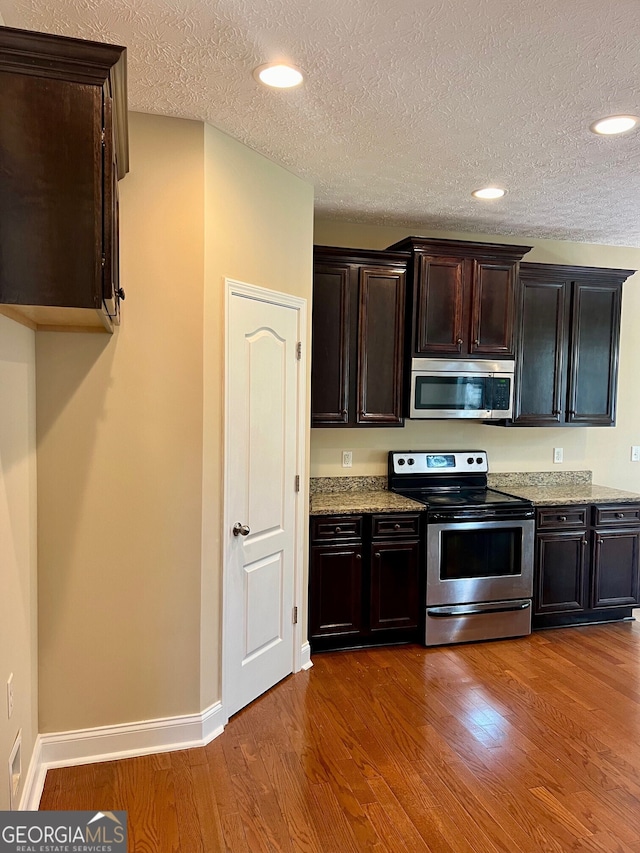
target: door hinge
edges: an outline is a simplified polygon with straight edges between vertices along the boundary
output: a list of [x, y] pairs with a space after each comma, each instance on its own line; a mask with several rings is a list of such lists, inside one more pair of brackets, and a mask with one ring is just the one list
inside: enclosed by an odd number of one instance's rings
[[102, 129], [101, 134], [101, 143], [103, 147], [105, 146], [106, 134], [106, 133], [105, 129]]
[[302, 356], [302, 343], [303, 342], [299, 341], [296, 346], [296, 358], [297, 360], [301, 360]]
[[300, 475], [296, 475], [295, 478], [295, 491], [298, 492], [300, 491]]
[[103, 269], [105, 268], [106, 264], [106, 254], [103, 253], [101, 257], [101, 265]]
[[292, 618], [292, 622], [293, 624], [297, 624], [298, 620], [298, 607], [294, 605], [293, 609]]

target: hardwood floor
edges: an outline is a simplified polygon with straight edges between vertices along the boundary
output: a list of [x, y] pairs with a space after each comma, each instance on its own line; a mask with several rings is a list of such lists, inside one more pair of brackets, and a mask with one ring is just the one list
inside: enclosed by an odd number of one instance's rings
[[222, 735], [205, 748], [49, 771], [41, 804], [42, 809], [128, 809], [130, 849], [136, 853], [254, 851], [345, 853], [349, 851], [460, 853], [526, 853], [581, 851], [640, 853], [640, 622], [540, 632], [523, 639], [434, 649], [410, 646], [315, 655], [313, 669], [290, 677], [232, 719]]

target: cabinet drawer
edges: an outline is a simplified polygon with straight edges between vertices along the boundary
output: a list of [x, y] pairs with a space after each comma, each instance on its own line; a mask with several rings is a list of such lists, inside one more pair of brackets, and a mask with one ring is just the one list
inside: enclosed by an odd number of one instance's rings
[[372, 538], [377, 539], [404, 538], [406, 537], [417, 538], [419, 535], [419, 514], [400, 513], [396, 514], [373, 515], [372, 520]]
[[640, 505], [626, 504], [621, 504], [610, 506], [593, 506], [593, 526], [599, 526], [603, 525], [612, 526], [618, 526], [635, 525], [640, 524]]
[[311, 531], [311, 535], [312, 541], [319, 541], [352, 539], [354, 538], [361, 539], [362, 535], [362, 526], [363, 516], [354, 515], [352, 516], [321, 516], [312, 518]]
[[585, 527], [587, 523], [588, 506], [559, 506], [557, 507], [548, 507], [537, 510], [537, 525], [538, 529], [571, 529]]

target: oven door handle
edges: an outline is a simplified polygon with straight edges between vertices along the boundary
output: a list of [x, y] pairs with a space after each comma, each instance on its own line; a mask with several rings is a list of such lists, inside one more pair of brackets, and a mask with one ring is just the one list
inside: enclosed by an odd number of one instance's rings
[[525, 610], [531, 606], [531, 599], [496, 602], [484, 604], [458, 605], [434, 607], [427, 607], [427, 612], [430, 617], [441, 618], [445, 618], [493, 613], [520, 611]]

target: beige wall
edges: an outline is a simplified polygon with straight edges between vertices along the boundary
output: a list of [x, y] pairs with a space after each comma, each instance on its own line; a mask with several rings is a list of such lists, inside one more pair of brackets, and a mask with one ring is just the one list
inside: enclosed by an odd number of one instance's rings
[[[7, 762], [18, 731], [22, 730], [22, 779], [17, 798], [21, 796], [37, 732], [37, 605], [36, 488], [35, 333], [0, 315], [0, 474], [0, 810], [9, 809], [9, 790]], [[6, 718], [6, 682], [12, 672], [14, 689], [14, 709], [11, 719]]]
[[204, 127], [199, 123], [134, 114], [130, 116], [131, 173], [121, 182], [121, 279], [127, 295], [122, 324], [113, 337], [85, 334], [37, 333], [37, 358], [40, 615], [40, 729], [43, 733], [197, 712], [200, 708], [199, 685], [202, 438], [202, 354], [204, 234]]
[[[640, 336], [636, 333], [640, 313], [640, 272], [629, 279], [623, 287], [623, 300], [617, 424], [615, 428], [530, 428], [504, 429], [480, 424], [445, 421], [407, 421], [404, 429], [341, 430], [313, 429], [311, 439], [311, 476], [338, 476], [346, 474], [386, 474], [386, 452], [391, 449], [448, 448], [479, 447], [488, 450], [492, 471], [526, 470], [592, 470], [595, 482], [640, 493], [640, 463], [630, 463], [630, 446], [640, 444], [640, 395], [637, 391], [637, 367], [640, 362]], [[419, 227], [405, 228], [361, 225], [316, 219], [314, 241], [323, 245], [383, 248], [411, 234], [530, 245], [534, 248], [524, 257], [527, 261], [636, 269], [640, 269], [640, 249], [592, 245], [557, 241], [441, 232], [436, 235]], [[342, 449], [353, 451], [353, 469], [346, 470], [339, 467]], [[564, 447], [563, 465], [553, 463], [553, 447]]]
[[[206, 196], [205, 287], [205, 342], [203, 542], [202, 703], [203, 708], [220, 695], [219, 647], [221, 632], [220, 618], [222, 529], [223, 405], [224, 279], [228, 278], [305, 298], [309, 301], [308, 320], [310, 325], [311, 306], [313, 219], [313, 188], [268, 160], [208, 125], [205, 129]], [[307, 483], [299, 499], [308, 502]], [[307, 355], [310, 350], [310, 338], [307, 334]], [[305, 454], [309, 454], [307, 430]], [[309, 373], [310, 361], [308, 357], [305, 361]]]
[[42, 733], [195, 713], [220, 698], [222, 458], [223, 280], [225, 276], [310, 297], [313, 188], [231, 139], [200, 123], [140, 114], [130, 114], [131, 173], [121, 182], [121, 279], [127, 293], [122, 324], [114, 336], [37, 333], [40, 590], [40, 729]]

